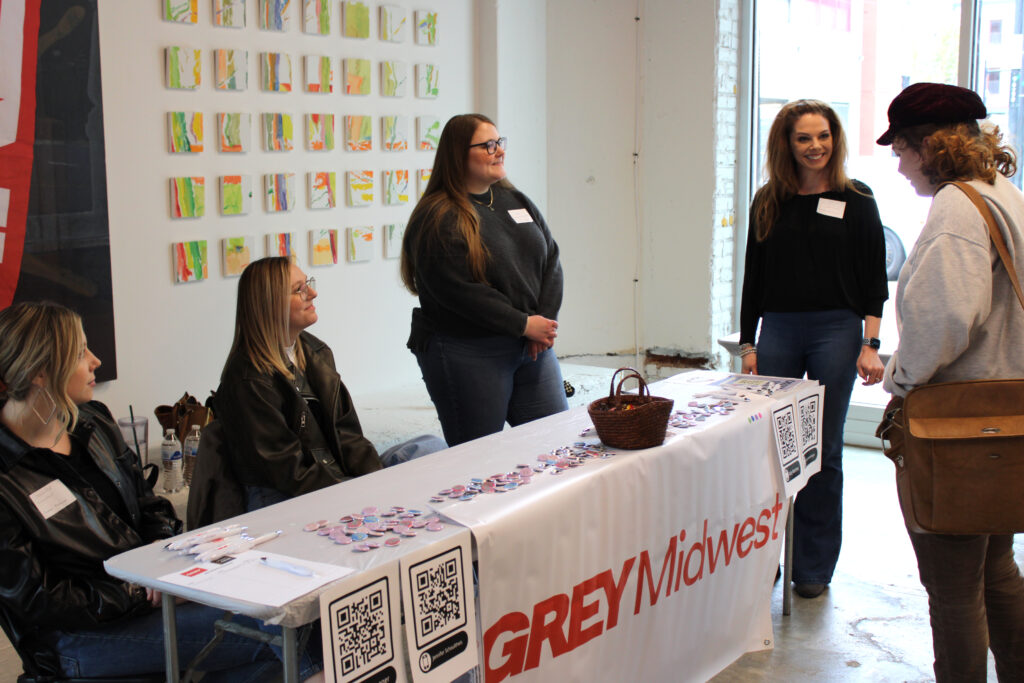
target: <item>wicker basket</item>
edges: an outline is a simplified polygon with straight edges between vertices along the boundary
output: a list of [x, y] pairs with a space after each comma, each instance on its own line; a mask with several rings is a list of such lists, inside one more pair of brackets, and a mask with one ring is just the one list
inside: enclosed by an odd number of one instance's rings
[[[599, 437], [606, 446], [626, 449], [643, 449], [661, 445], [665, 438], [668, 421], [674, 404], [673, 400], [650, 395], [646, 382], [635, 369], [626, 367], [618, 369], [612, 377], [608, 397], [595, 400], [588, 406], [588, 412]], [[622, 384], [631, 377], [639, 381], [638, 395], [622, 394]], [[627, 373], [616, 384], [616, 378], [623, 372]]]

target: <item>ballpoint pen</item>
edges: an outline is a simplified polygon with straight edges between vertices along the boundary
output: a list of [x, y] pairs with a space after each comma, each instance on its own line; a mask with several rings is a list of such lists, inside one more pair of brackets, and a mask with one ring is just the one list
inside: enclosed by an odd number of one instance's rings
[[239, 553], [249, 550], [258, 545], [278, 537], [283, 532], [280, 530], [254, 538], [247, 538], [234, 542], [222, 545], [216, 548], [197, 555], [195, 557], [196, 562], [209, 562], [220, 558], [226, 555]]
[[293, 564], [277, 559], [265, 557], [261, 557], [260, 562], [266, 566], [282, 570], [300, 576], [310, 577], [314, 576], [314, 572], [308, 568], [300, 565]]
[[249, 537], [240, 532], [236, 534], [224, 536], [183, 549], [179, 554], [190, 554], [197, 555], [219, 547], [232, 544], [241, 541], [247, 540]]
[[165, 548], [169, 550], [180, 550], [221, 537], [233, 535], [247, 528], [239, 524], [232, 524], [226, 526], [216, 527], [200, 532], [188, 535], [166, 544]]

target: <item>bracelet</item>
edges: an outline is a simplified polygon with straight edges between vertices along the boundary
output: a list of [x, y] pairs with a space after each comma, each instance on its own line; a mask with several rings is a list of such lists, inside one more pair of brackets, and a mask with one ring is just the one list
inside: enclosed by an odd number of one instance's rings
[[756, 354], [756, 347], [752, 344], [743, 349], [742, 346], [738, 355], [741, 358], [751, 354]]

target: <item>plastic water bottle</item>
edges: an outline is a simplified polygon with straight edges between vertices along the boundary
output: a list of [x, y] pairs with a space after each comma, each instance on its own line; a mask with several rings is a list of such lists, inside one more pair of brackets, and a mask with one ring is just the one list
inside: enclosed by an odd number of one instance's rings
[[178, 492], [182, 487], [182, 451], [181, 444], [177, 438], [173, 429], [167, 428], [161, 447], [161, 451], [164, 479], [164, 492], [169, 493]]
[[183, 450], [183, 462], [184, 486], [190, 486], [191, 484], [199, 449], [201, 429], [199, 425], [192, 425], [190, 432], [184, 441]]

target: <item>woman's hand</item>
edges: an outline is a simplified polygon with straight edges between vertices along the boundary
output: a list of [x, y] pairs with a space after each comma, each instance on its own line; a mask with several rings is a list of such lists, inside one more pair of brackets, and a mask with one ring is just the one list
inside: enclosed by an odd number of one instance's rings
[[864, 380], [863, 385], [867, 386], [875, 384], [881, 381], [884, 375], [885, 367], [879, 358], [877, 350], [865, 345], [862, 348], [856, 364], [858, 375]]
[[757, 365], [757, 356], [756, 352], [751, 352], [741, 357], [741, 374], [747, 374], [756, 375], [758, 374]]
[[539, 343], [544, 348], [551, 348], [557, 335], [558, 322], [540, 315], [532, 315], [528, 317], [526, 328], [524, 335], [530, 341]]
[[547, 348], [539, 342], [528, 340], [527, 342], [526, 349], [532, 360], [537, 361], [537, 356]]

